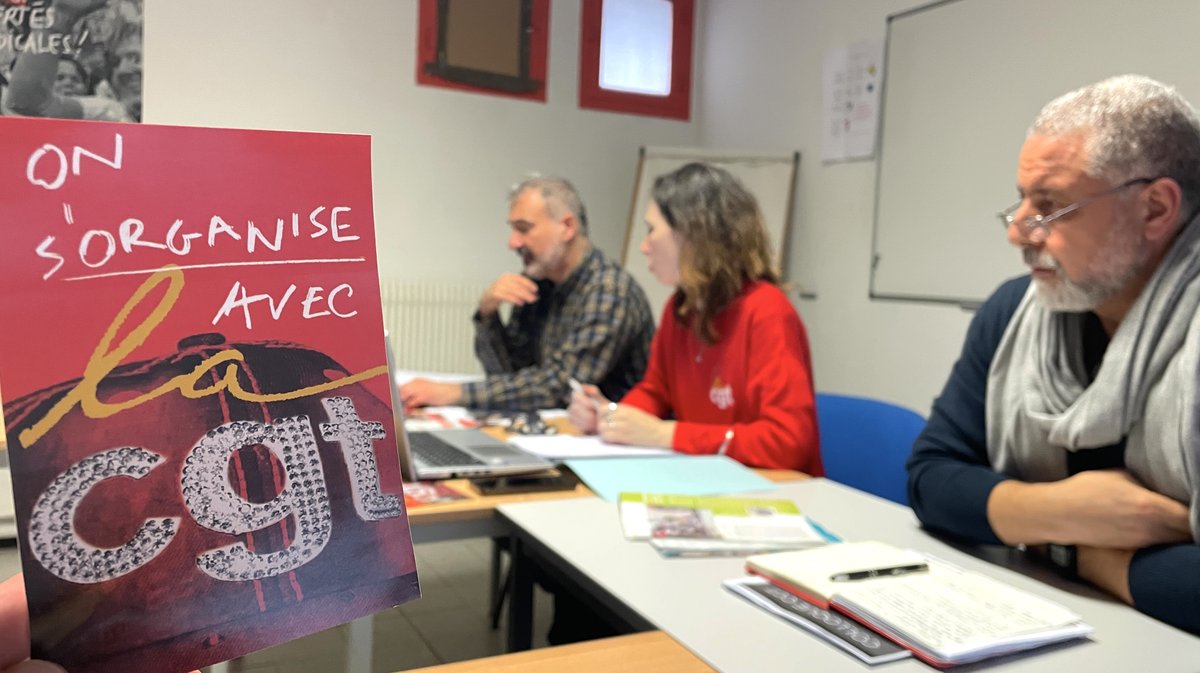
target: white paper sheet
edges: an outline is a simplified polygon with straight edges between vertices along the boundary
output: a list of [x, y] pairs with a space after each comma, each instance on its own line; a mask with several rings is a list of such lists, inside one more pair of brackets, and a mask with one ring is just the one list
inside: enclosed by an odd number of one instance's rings
[[401, 386], [416, 378], [423, 378], [442, 383], [464, 383], [484, 380], [484, 376], [480, 374], [463, 374], [432, 372], [426, 372], [410, 370], [394, 370], [394, 380], [397, 386]]
[[604, 443], [598, 436], [582, 436], [556, 435], [554, 436], [515, 436], [508, 438], [510, 443], [528, 452], [552, 460], [561, 460], [585, 458], [648, 456], [658, 456], [670, 454], [670, 450], [651, 447], [630, 446]]
[[824, 100], [822, 158], [825, 162], [870, 158], [874, 156], [880, 114], [880, 91], [883, 81], [883, 42], [877, 40], [829, 50], [826, 54], [823, 66]]

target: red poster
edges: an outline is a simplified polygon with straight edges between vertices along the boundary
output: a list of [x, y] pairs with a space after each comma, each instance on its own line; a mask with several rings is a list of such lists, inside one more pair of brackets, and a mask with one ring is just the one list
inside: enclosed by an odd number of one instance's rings
[[392, 423], [373, 228], [369, 137], [361, 136], [151, 126], [0, 117], [0, 221], [3, 225], [0, 351], [0, 382], [35, 658], [51, 659], [74, 673], [190, 671], [415, 599], [419, 592]]

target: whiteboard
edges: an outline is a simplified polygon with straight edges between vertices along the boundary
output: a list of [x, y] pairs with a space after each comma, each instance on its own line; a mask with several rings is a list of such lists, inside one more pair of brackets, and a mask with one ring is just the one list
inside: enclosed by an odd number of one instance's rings
[[976, 304], [987, 297], [1004, 279], [1027, 272], [1016, 249], [1009, 245], [996, 213], [1016, 200], [1016, 160], [1027, 129], [1043, 105], [1064, 92], [1115, 75], [1137, 72], [1173, 85], [1193, 104], [1200, 104], [1200, 3], [1195, 0], [948, 0], [889, 17], [880, 152], [877, 171], [871, 297]]
[[646, 233], [644, 215], [656, 178], [691, 162], [705, 162], [725, 169], [741, 182], [757, 199], [765, 221], [768, 235], [778, 268], [782, 269], [782, 255], [786, 245], [800, 153], [762, 155], [695, 148], [644, 147], [639, 151], [638, 168], [623, 249], [622, 264], [644, 289], [657, 322], [666, 301], [676, 288], [663, 286], [650, 274], [646, 261], [638, 249]]

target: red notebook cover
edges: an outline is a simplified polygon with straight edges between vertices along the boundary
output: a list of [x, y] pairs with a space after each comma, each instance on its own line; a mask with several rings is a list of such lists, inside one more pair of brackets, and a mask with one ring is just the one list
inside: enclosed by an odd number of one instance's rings
[[3, 223], [0, 384], [35, 657], [56, 661], [74, 673], [188, 671], [351, 620], [420, 596], [390, 410], [373, 226], [369, 137], [364, 136], [151, 126], [4, 117], [0, 119], [0, 219]]

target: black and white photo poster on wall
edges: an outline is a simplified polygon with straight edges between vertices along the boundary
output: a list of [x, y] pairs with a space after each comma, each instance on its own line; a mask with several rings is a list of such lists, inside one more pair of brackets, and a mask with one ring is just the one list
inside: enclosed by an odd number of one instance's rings
[[0, 0], [0, 110], [2, 114], [91, 120], [141, 122], [142, 109], [143, 0]]

